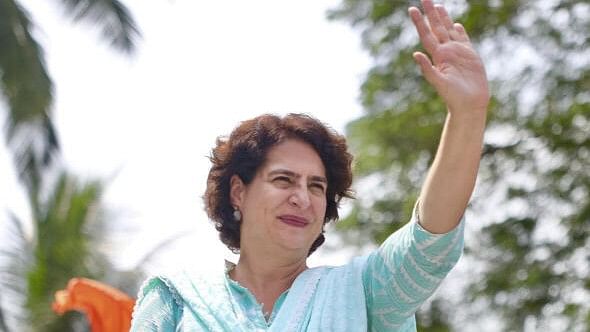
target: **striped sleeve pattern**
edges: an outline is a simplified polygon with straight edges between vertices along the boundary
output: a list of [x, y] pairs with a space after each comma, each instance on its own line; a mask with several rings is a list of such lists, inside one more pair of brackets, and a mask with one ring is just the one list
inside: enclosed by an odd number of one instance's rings
[[433, 234], [422, 228], [416, 220], [415, 213], [413, 219], [407, 224], [389, 237], [376, 251], [369, 255], [363, 271], [363, 282], [367, 299], [368, 323], [371, 331], [396, 331], [405, 330], [411, 318], [411, 326], [414, 326], [414, 314], [422, 303], [433, 294], [439, 284], [460, 258], [463, 248], [464, 220], [453, 230], [445, 234]]

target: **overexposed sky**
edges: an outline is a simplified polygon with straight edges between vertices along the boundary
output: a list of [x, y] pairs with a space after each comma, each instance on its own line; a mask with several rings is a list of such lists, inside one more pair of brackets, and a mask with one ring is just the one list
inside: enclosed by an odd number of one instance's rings
[[[126, 0], [144, 35], [135, 57], [128, 58], [109, 49], [90, 26], [82, 24], [73, 25], [52, 1], [22, 0], [23, 4], [39, 24], [36, 34], [45, 48], [48, 67], [56, 85], [54, 116], [61, 140], [63, 157], [67, 168], [83, 178], [101, 178], [109, 181], [104, 200], [109, 211], [113, 234], [105, 244], [122, 267], [131, 267], [158, 242], [179, 234], [186, 234], [166, 250], [161, 252], [150, 266], [151, 270], [172, 268], [181, 259], [193, 258], [200, 266], [219, 261], [227, 254], [203, 211], [201, 199], [209, 166], [207, 156], [217, 136], [227, 134], [240, 121], [265, 112], [275, 113], [304, 112], [312, 114], [341, 132], [347, 122], [359, 116], [358, 89], [370, 62], [367, 55], [361, 50], [358, 33], [341, 22], [328, 22], [325, 18], [326, 9], [336, 6], [340, 0], [292, 1], [204, 1]], [[26, 217], [26, 205], [20, 195], [5, 146], [0, 147], [0, 208], [12, 210]]]

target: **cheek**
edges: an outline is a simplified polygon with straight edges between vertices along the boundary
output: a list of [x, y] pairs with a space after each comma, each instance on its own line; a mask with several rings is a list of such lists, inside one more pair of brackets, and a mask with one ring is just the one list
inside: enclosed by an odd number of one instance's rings
[[323, 220], [325, 218], [327, 206], [327, 202], [325, 197], [321, 198], [318, 198], [314, 203], [314, 211], [317, 216]]

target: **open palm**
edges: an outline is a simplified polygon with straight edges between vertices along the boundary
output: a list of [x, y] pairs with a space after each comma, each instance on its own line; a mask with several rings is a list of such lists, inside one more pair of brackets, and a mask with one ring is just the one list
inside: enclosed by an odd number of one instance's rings
[[444, 7], [432, 4], [432, 0], [422, 0], [425, 16], [415, 7], [409, 8], [409, 13], [420, 37], [423, 46], [432, 59], [422, 52], [415, 52], [414, 57], [428, 82], [433, 86], [444, 100], [448, 107], [450, 112], [455, 113], [472, 112], [476, 110], [485, 111], [490, 98], [485, 69], [480, 58], [474, 49], [465, 30], [461, 24], [453, 22]]

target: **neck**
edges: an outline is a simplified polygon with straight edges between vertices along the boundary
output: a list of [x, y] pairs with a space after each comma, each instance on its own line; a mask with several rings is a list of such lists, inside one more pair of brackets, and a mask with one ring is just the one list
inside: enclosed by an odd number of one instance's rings
[[302, 272], [307, 269], [306, 258], [279, 259], [275, 256], [262, 256], [254, 255], [250, 256], [246, 252], [242, 251], [237, 265], [229, 274], [231, 278], [250, 290], [259, 303], [263, 304], [263, 308], [265, 315], [271, 312], [277, 298], [285, 291], [290, 288], [297, 276]]

